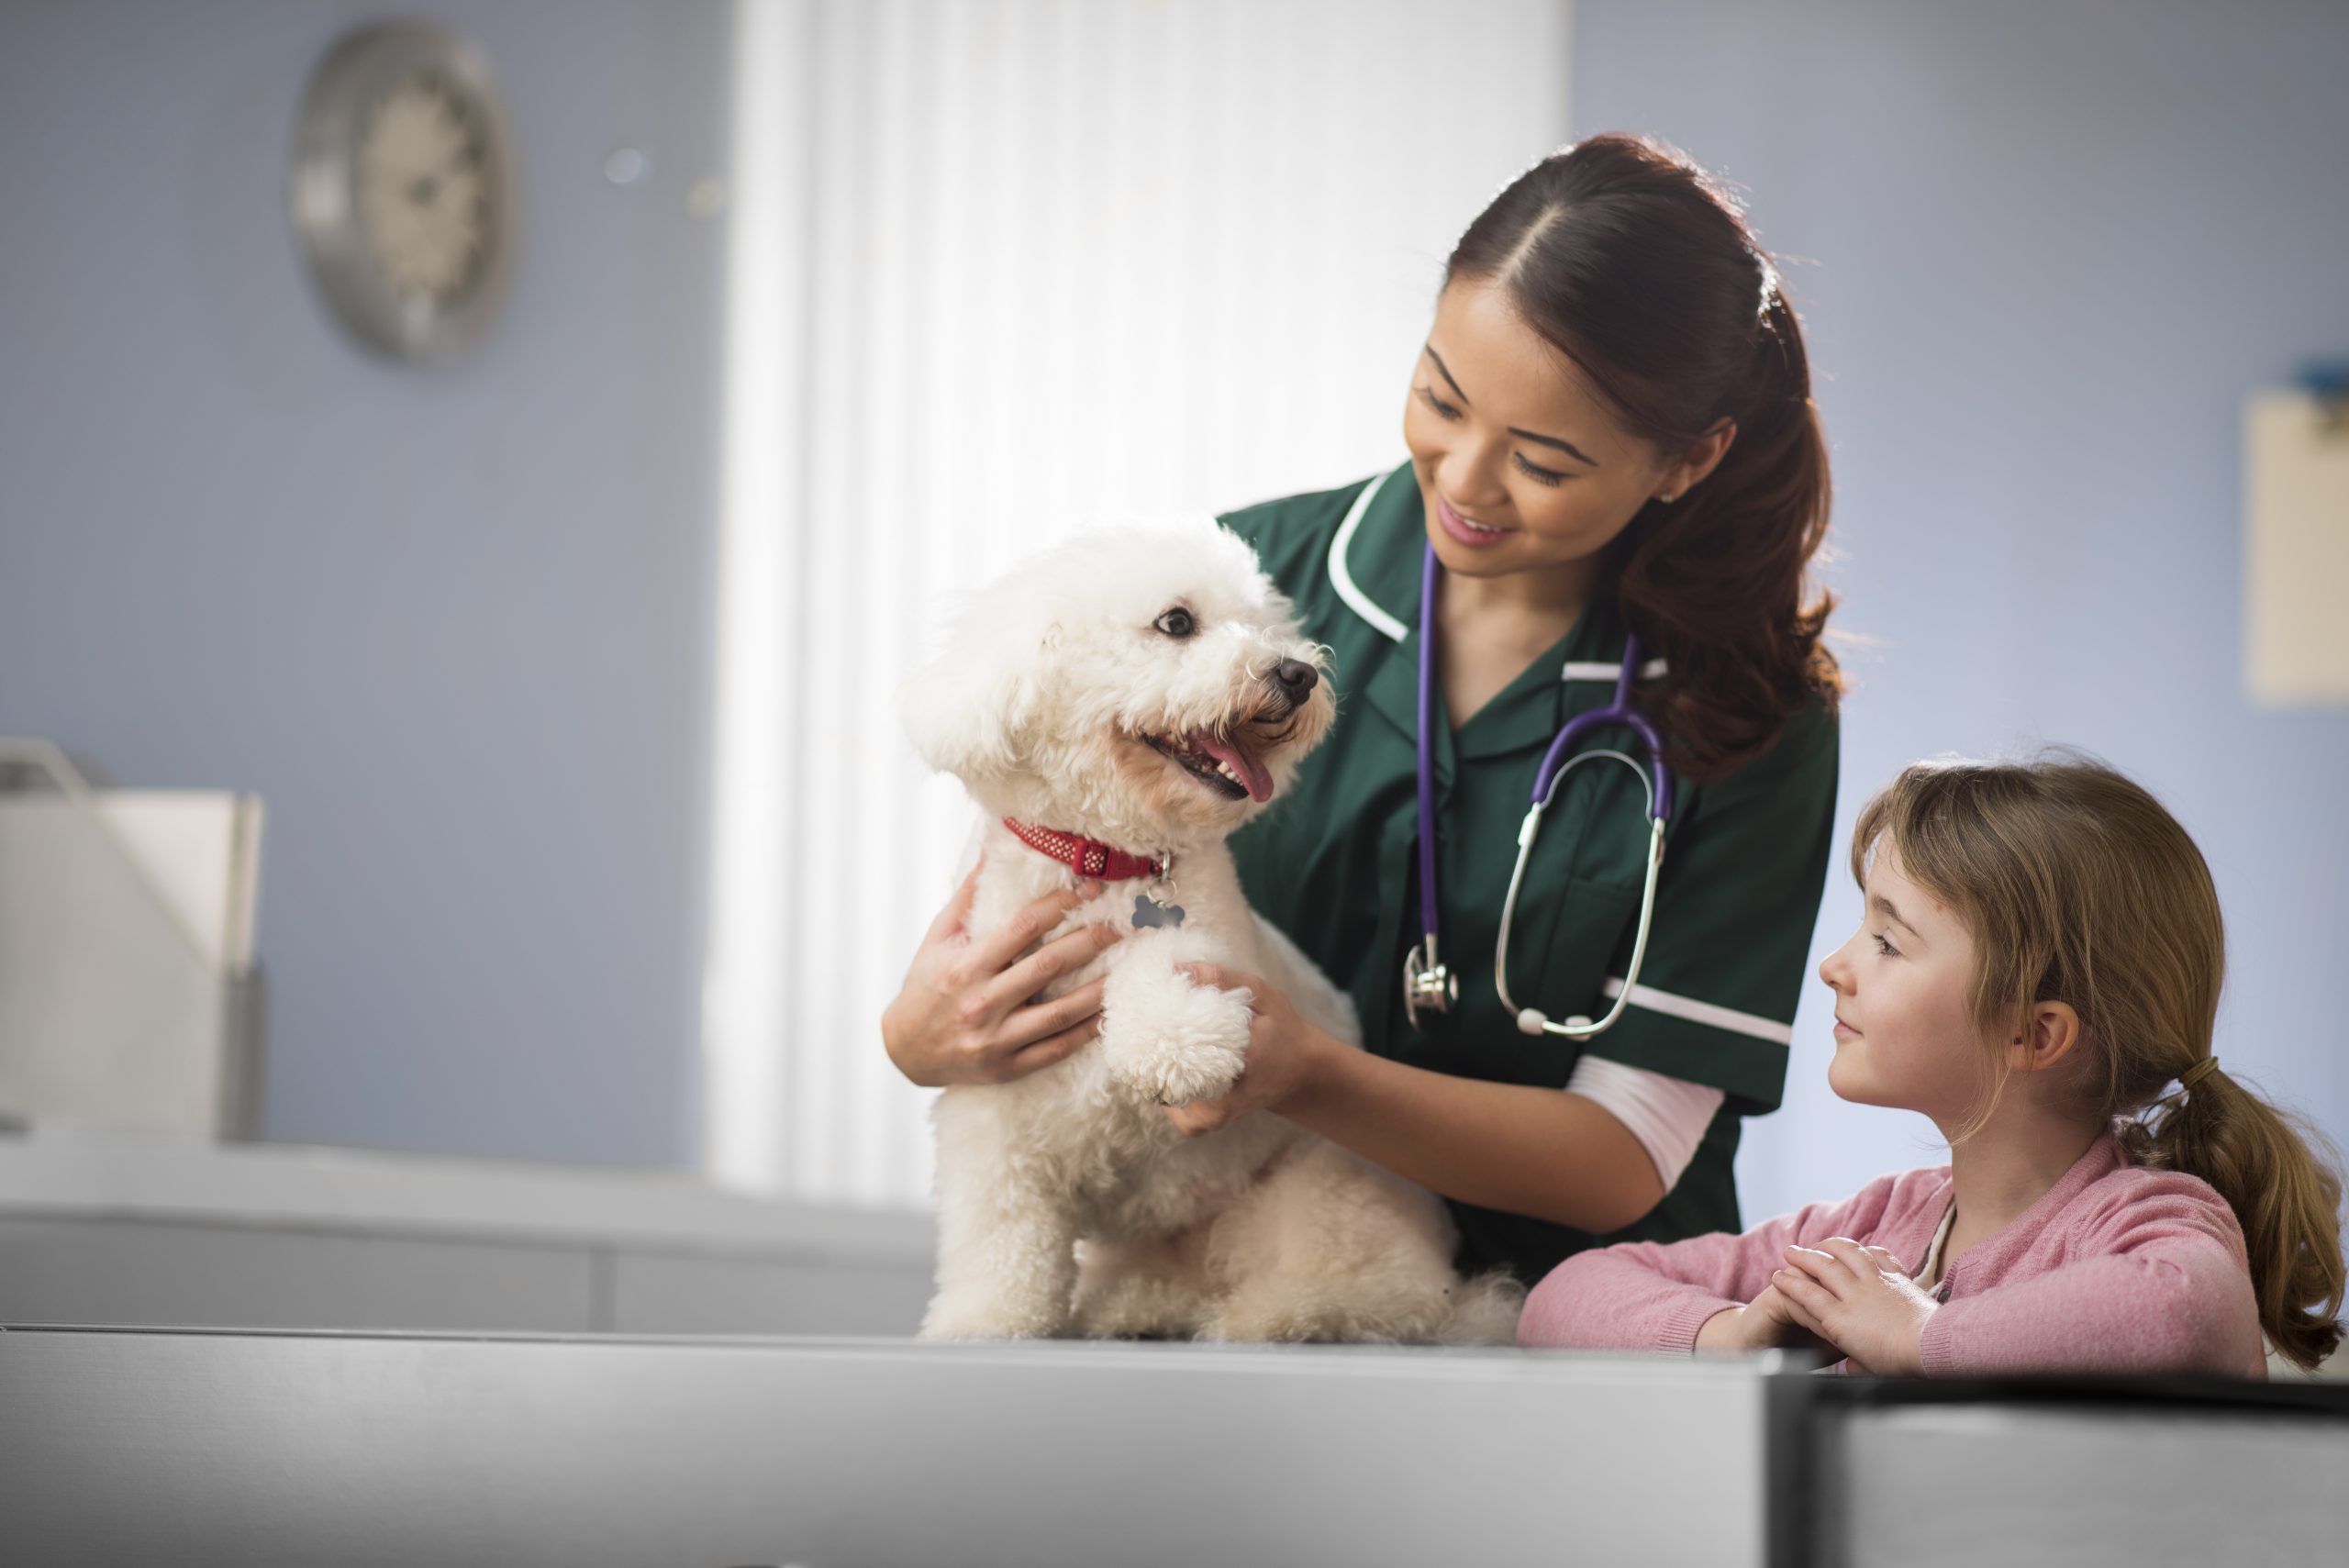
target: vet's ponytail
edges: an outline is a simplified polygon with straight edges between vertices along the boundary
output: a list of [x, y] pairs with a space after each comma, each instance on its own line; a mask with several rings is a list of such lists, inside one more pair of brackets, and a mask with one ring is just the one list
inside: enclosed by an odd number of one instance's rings
[[1678, 765], [1695, 776], [1723, 773], [1766, 749], [1792, 713], [1818, 695], [1832, 701], [1842, 690], [1838, 664], [1821, 639], [1834, 599], [1809, 588], [1808, 566], [1824, 542], [1832, 497], [1826, 450], [1810, 392], [1807, 353], [1798, 323], [1774, 269], [1765, 261], [1766, 303], [1756, 320], [1750, 378], [1731, 407], [1737, 436], [1716, 468], [1675, 503], [1652, 502], [1615, 545], [1621, 562], [1619, 593], [1625, 615], [1651, 649], [1666, 659], [1670, 672], [1653, 699], [1667, 731], [1680, 739]]

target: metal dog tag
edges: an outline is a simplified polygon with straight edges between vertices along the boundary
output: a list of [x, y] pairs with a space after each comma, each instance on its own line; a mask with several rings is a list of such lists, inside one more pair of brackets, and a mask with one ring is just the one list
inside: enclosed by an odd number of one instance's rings
[[1180, 927], [1186, 913], [1182, 906], [1162, 903], [1148, 894], [1139, 894], [1135, 899], [1131, 926], [1137, 929]]

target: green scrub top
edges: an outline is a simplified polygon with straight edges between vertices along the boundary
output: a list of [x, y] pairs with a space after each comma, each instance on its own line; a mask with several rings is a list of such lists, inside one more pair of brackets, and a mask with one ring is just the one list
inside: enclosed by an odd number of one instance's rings
[[[1612, 594], [1597, 595], [1567, 635], [1455, 731], [1446, 717], [1433, 726], [1442, 955], [1459, 979], [1459, 999], [1448, 1014], [1407, 1019], [1400, 978], [1407, 951], [1421, 940], [1417, 884], [1416, 703], [1423, 518], [1419, 490], [1408, 464], [1379, 479], [1249, 508], [1221, 519], [1256, 549], [1266, 572], [1296, 605], [1308, 636], [1331, 648], [1338, 722], [1287, 790], [1231, 842], [1248, 898], [1353, 995], [1371, 1051], [1415, 1066], [1490, 1081], [1562, 1088], [1585, 1049], [1611, 1061], [1724, 1090], [1726, 1096], [1688, 1166], [1654, 1211], [1609, 1236], [1454, 1202], [1464, 1269], [1508, 1268], [1531, 1284], [1569, 1254], [1594, 1245], [1741, 1229], [1731, 1167], [1742, 1118], [1777, 1106], [1830, 850], [1838, 770], [1837, 722], [1821, 702], [1799, 711], [1770, 751], [1720, 780], [1676, 783], [1646, 962], [1623, 1018], [1590, 1042], [1520, 1032], [1493, 984], [1494, 940], [1536, 769], [1552, 739], [1573, 715], [1610, 702], [1626, 635]], [[1547, 813], [1519, 896], [1508, 964], [1513, 995], [1554, 1018], [1603, 1016], [1627, 966], [1646, 868], [1645, 791], [1628, 768], [1602, 762], [1570, 773]]]

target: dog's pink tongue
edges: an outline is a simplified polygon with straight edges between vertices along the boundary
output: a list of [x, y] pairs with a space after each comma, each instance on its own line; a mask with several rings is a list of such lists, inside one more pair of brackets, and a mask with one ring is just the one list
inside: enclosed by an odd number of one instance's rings
[[1228, 763], [1240, 777], [1252, 800], [1260, 803], [1271, 798], [1275, 789], [1268, 770], [1243, 748], [1219, 739], [1211, 733], [1203, 731], [1191, 738], [1192, 746]]

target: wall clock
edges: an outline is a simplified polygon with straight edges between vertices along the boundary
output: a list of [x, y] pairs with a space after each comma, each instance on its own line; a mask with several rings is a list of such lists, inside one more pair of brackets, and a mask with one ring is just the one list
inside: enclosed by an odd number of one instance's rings
[[405, 361], [444, 361], [476, 341], [493, 320], [511, 271], [516, 240], [515, 167], [507, 117], [483, 55], [473, 46], [428, 24], [397, 23], [368, 27], [346, 36], [330, 50], [312, 77], [302, 111], [289, 196], [293, 220], [315, 281], [339, 320], [366, 347]]

